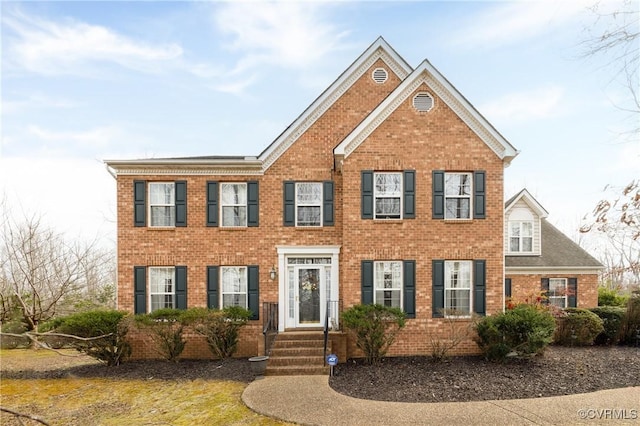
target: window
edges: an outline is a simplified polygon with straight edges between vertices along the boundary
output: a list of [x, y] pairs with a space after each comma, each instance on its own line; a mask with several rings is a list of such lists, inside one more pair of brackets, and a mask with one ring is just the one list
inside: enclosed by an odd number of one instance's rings
[[567, 297], [568, 293], [567, 288], [567, 278], [549, 278], [549, 284], [548, 299], [550, 304], [562, 308], [567, 308]]
[[402, 262], [398, 261], [382, 261], [380, 262], [374, 262], [374, 283], [375, 287], [374, 296], [374, 303], [389, 307], [402, 308], [402, 290], [403, 286], [402, 271]]
[[221, 281], [222, 297], [222, 308], [233, 306], [237, 306], [247, 308], [247, 267], [221, 267], [221, 273], [222, 277]]
[[513, 221], [509, 223], [509, 248], [511, 252], [533, 252], [533, 222], [527, 221]]
[[466, 316], [471, 314], [471, 290], [472, 288], [471, 269], [472, 261], [446, 261], [444, 264], [444, 271], [445, 275], [444, 283], [445, 297], [444, 304], [445, 314], [448, 316], [461, 315]]
[[296, 226], [313, 226], [318, 227], [322, 225], [323, 187], [322, 183], [296, 183]]
[[445, 173], [445, 219], [471, 219], [471, 199], [472, 191], [471, 187], [472, 177], [472, 173]]
[[150, 198], [149, 202], [150, 216], [150, 226], [161, 227], [171, 227], [175, 225], [175, 186], [173, 182], [169, 183], [149, 183], [149, 190]]
[[247, 226], [247, 185], [244, 183], [221, 183], [221, 196], [222, 226], [227, 227], [242, 227]]
[[401, 198], [403, 193], [402, 178], [402, 173], [375, 173], [374, 178], [375, 185], [374, 188], [375, 210], [375, 219], [401, 219]]
[[175, 280], [175, 268], [171, 267], [149, 267], [150, 297], [150, 312], [160, 309], [167, 308], [174, 308]]

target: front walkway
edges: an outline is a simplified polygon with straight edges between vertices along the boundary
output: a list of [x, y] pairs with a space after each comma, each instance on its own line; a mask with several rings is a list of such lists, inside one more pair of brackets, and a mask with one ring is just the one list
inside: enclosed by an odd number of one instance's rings
[[243, 401], [250, 409], [264, 415], [285, 421], [306, 425], [454, 425], [565, 425], [586, 424], [590, 425], [619, 423], [638, 424], [640, 420], [640, 387], [634, 387], [600, 391], [594, 393], [532, 399], [453, 403], [406, 403], [363, 400], [345, 396], [334, 391], [328, 385], [329, 376], [268, 376], [258, 378], [248, 385], [242, 396]]

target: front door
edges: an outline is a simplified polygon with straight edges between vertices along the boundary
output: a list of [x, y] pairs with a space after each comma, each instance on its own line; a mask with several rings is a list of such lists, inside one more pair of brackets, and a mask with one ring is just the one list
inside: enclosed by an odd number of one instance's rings
[[297, 325], [302, 326], [319, 326], [321, 321], [321, 283], [323, 282], [321, 278], [321, 267], [310, 267], [306, 266], [296, 268], [297, 289]]

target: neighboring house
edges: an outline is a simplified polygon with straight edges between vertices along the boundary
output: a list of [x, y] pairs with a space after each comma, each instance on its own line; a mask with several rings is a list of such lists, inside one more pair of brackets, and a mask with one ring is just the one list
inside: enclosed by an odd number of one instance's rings
[[[291, 330], [316, 330], [324, 325], [329, 310], [329, 324], [339, 324], [340, 310], [359, 303], [378, 303], [401, 308], [409, 319], [389, 354], [429, 354], [432, 341], [447, 332], [444, 310], [455, 310], [464, 326], [471, 316], [500, 313], [504, 306], [504, 225], [503, 171], [518, 152], [427, 60], [413, 69], [380, 37], [336, 79], [291, 125], [257, 157], [201, 157], [105, 161], [117, 181], [118, 243], [118, 308], [137, 314], [165, 308], [245, 306], [253, 312], [252, 320], [242, 331], [238, 355], [245, 356], [264, 353], [263, 327], [268, 321], [262, 307], [274, 308], [281, 339]], [[354, 344], [338, 331], [331, 337], [343, 360], [356, 353]], [[477, 352], [477, 346], [470, 338], [457, 348], [459, 353]], [[206, 350], [187, 345], [187, 356], [206, 356]], [[144, 350], [134, 345], [139, 357]]]
[[535, 300], [537, 296], [544, 295], [550, 304], [563, 308], [570, 307], [588, 308], [597, 306], [597, 295], [598, 275], [603, 265], [546, 220], [548, 213], [527, 190], [523, 189], [505, 203], [505, 296], [516, 301]]

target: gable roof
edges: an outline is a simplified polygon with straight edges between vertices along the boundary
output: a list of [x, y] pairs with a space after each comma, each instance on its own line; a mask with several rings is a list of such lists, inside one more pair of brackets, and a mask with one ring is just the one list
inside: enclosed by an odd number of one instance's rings
[[521, 200], [525, 202], [540, 218], [545, 218], [548, 216], [548, 212], [544, 208], [529, 192], [526, 187], [505, 202], [505, 213], [509, 211], [517, 202]]
[[260, 154], [258, 158], [264, 162], [264, 170], [268, 169], [278, 158], [288, 148], [319, 118], [379, 59], [383, 60], [402, 81], [412, 72], [412, 67], [380, 36], [376, 41], [369, 46], [320, 96]]
[[505, 267], [517, 269], [537, 269], [541, 270], [568, 269], [580, 269], [595, 270], [602, 269], [603, 265], [586, 251], [545, 219], [541, 219], [541, 234], [542, 254], [539, 256], [505, 256]]
[[458, 115], [498, 157], [507, 164], [519, 153], [472, 105], [429, 61], [424, 60], [411, 74], [352, 131], [334, 150], [334, 154], [345, 158], [349, 156], [377, 127], [384, 120], [422, 84], [424, 83]]

